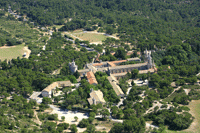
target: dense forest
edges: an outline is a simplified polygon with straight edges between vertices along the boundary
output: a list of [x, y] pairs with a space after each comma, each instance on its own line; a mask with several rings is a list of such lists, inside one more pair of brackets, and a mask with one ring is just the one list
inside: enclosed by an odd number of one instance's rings
[[[145, 0], [141, 1], [131, 0], [114, 0], [88, 1], [76, 0], [72, 1], [58, 0], [56, 2], [53, 0], [38, 0], [34, 1], [28, 0], [12, 0], [4, 1], [0, 1], [2, 9], [7, 10], [9, 5], [18, 13], [22, 15], [27, 15], [31, 21], [35, 21], [35, 24], [44, 25], [62, 24], [66, 25], [60, 29], [63, 30], [72, 30], [82, 28], [93, 30], [97, 29], [93, 26], [97, 25], [110, 34], [114, 33], [118, 33], [121, 39], [139, 47], [142, 51], [146, 48], [151, 49], [157, 48], [161, 49], [166, 47], [168, 45], [181, 44], [183, 40], [188, 43], [192, 43], [195, 48], [199, 49], [199, 37], [200, 17], [199, 0], [188, 1], [180, 0], [160, 1], [156, 0], [152, 1]], [[72, 17], [72, 22], [67, 22], [71, 19]]]

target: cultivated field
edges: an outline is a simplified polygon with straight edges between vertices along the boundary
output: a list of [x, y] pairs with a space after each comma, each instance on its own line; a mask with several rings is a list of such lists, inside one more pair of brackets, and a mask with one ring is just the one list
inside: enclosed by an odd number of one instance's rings
[[12, 58], [23, 57], [21, 56], [25, 53], [23, 52], [27, 52], [24, 50], [24, 45], [23, 44], [21, 45], [12, 46], [10, 47], [6, 46], [0, 47], [0, 60], [3, 61], [6, 59], [9, 60], [14, 59]]

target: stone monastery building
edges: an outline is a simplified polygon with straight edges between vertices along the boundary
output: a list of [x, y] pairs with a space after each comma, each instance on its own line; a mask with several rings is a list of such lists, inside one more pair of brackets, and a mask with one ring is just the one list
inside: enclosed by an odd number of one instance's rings
[[74, 61], [71, 63], [69, 63], [70, 70], [71, 70], [73, 74], [76, 70], [80, 73], [80, 76], [84, 76], [84, 74], [87, 78], [89, 83], [92, 84], [97, 85], [98, 83], [94, 75], [97, 71], [105, 72], [109, 75], [108, 79], [114, 90], [117, 95], [121, 97], [124, 97], [124, 94], [120, 87], [118, 85], [118, 79], [125, 76], [128, 73], [126, 72], [130, 72], [135, 69], [138, 69], [140, 74], [145, 73], [149, 73], [147, 72], [154, 73], [156, 70], [155, 65], [153, 60], [152, 59], [151, 55], [151, 51], [146, 51], [148, 50], [144, 51], [145, 57], [144, 63], [131, 64], [125, 65], [120, 65], [121, 63], [129, 61], [136, 61], [141, 62], [141, 59], [137, 57], [138, 58], [130, 58], [126, 60], [112, 61], [108, 61], [97, 63], [92, 63], [86, 64], [86, 65], [85, 69], [81, 70], [78, 70], [78, 68]]

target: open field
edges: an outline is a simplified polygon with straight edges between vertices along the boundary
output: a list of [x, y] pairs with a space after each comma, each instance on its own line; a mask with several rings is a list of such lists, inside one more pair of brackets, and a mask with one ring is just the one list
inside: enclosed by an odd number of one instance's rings
[[49, 28], [57, 27], [55, 28], [59, 29], [65, 25], [52, 25], [54, 26], [49, 26]]
[[24, 50], [24, 45], [22, 44], [20, 45], [18, 45], [9, 47], [5, 46], [7, 47], [3, 46], [5, 47], [0, 47], [0, 60], [3, 61], [6, 59], [9, 60], [14, 59], [12, 58], [23, 57], [21, 56], [25, 53], [23, 52], [27, 52]]
[[97, 131], [104, 131], [109, 132], [112, 127], [113, 127], [114, 123], [117, 123], [109, 120], [109, 119], [105, 121], [100, 121], [102, 120], [95, 119], [93, 122], [93, 124], [97, 125], [95, 127]]
[[102, 41], [109, 37], [116, 38], [114, 39], [118, 39], [120, 38], [116, 37], [116, 33], [115, 35], [107, 35], [104, 33], [100, 33], [96, 31], [84, 31], [80, 29], [78, 30], [77, 30], [70, 32], [64, 32], [63, 34], [69, 35], [70, 36], [74, 38], [74, 39], [78, 38], [80, 40], [89, 41], [91, 43], [98, 44], [102, 44]]
[[190, 108], [190, 111], [189, 111], [195, 119], [194, 120], [190, 127], [188, 129], [181, 131], [174, 131], [166, 130], [165, 133], [199, 133], [200, 131], [200, 100], [193, 100], [189, 103], [188, 107]]
[[86, 40], [90, 42], [99, 42], [104, 40], [108, 37], [102, 34], [92, 33], [75, 33], [72, 35], [74, 35], [81, 39], [86, 41]]

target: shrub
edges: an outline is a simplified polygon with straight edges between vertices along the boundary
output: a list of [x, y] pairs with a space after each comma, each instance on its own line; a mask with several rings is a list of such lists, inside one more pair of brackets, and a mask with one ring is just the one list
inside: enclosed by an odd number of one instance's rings
[[82, 128], [86, 127], [90, 124], [89, 123], [88, 119], [83, 119], [79, 122], [78, 126]]

